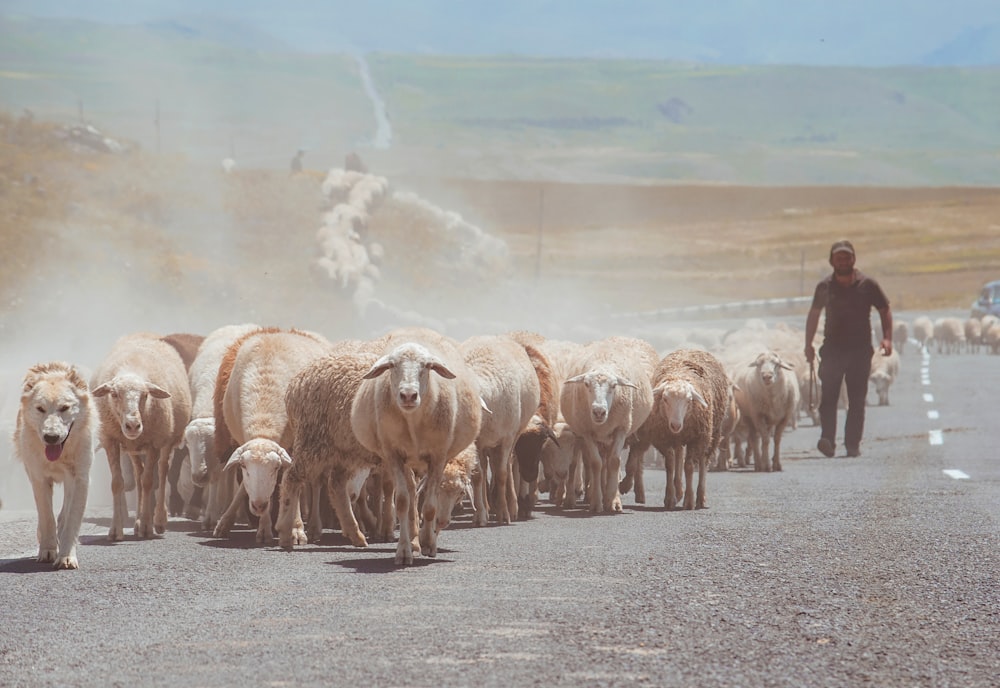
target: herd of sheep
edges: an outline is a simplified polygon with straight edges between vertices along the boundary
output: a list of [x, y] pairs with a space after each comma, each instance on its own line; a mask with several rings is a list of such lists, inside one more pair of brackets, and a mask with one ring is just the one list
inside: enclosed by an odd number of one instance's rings
[[[94, 371], [88, 386], [101, 423], [97, 438], [109, 461], [114, 511], [109, 538], [123, 540], [129, 511], [125, 491], [136, 488], [134, 536], [147, 539], [165, 531], [169, 512], [197, 520], [216, 537], [228, 537], [237, 522], [255, 526], [257, 542], [291, 548], [321, 540], [324, 514], [333, 514], [344, 537], [359, 548], [375, 541], [397, 541], [396, 564], [411, 564], [415, 555], [436, 556], [438, 536], [465, 502], [477, 527], [528, 518], [540, 498], [564, 510], [582, 505], [592, 513], [620, 513], [624, 493], [644, 503], [643, 470], [654, 456], [663, 461], [667, 479], [663, 503], [667, 509], [706, 507], [706, 472], [741, 467], [780, 472], [782, 435], [816, 412], [819, 384], [805, 360], [802, 330], [750, 320], [744, 326], [718, 335], [710, 347], [690, 344], [661, 353], [645, 338], [616, 335], [581, 343], [524, 331], [477, 335], [460, 340], [424, 326], [401, 326], [373, 339], [331, 340], [318, 332], [245, 324], [223, 326], [205, 335], [133, 333], [119, 339]], [[909, 341], [950, 351], [945, 320], [924, 337], [924, 318], [898, 323], [893, 356], [875, 355], [871, 380], [881, 404], [888, 404], [888, 391], [899, 370], [899, 352]], [[962, 347], [972, 346], [963, 328]]]

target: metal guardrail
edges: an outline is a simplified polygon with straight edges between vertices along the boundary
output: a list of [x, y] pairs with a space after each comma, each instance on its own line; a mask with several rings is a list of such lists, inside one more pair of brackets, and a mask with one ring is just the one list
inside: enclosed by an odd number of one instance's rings
[[711, 315], [715, 316], [738, 315], [750, 311], [769, 310], [782, 308], [808, 306], [813, 301], [811, 296], [750, 300], [746, 301], [660, 309], [648, 311], [612, 314], [610, 317], [618, 319], [623, 318], [631, 318], [651, 320], [667, 317], [700, 316]]

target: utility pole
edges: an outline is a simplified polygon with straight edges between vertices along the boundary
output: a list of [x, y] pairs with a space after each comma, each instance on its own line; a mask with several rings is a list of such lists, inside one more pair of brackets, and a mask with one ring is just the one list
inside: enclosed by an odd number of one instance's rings
[[543, 185], [539, 190], [538, 223], [536, 254], [535, 281], [538, 282], [540, 278], [541, 264], [541, 256], [544, 225], [544, 212], [545, 190]]

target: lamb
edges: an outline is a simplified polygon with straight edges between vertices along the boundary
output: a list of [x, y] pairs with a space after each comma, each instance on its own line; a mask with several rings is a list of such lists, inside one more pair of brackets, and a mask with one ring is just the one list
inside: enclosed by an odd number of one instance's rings
[[[250, 511], [260, 518], [256, 538], [260, 544], [272, 539], [271, 499], [281, 470], [292, 463], [287, 449], [291, 444], [285, 401], [286, 388], [293, 377], [310, 363], [331, 350], [331, 343], [318, 334], [295, 330], [284, 331], [266, 328], [251, 333], [233, 343], [225, 354], [217, 377], [214, 405], [217, 442], [228, 437], [238, 445], [225, 465], [226, 470], [241, 469], [243, 478], [227, 510], [220, 518], [214, 532], [216, 537], [227, 536], [245, 497], [249, 499]], [[299, 544], [304, 544], [306, 537], [299, 516], [295, 536]]]
[[482, 420], [479, 432], [475, 440], [479, 462], [483, 469], [478, 486], [475, 525], [486, 525], [488, 518], [486, 504], [485, 470], [489, 467], [494, 481], [494, 508], [498, 523], [509, 524], [517, 515], [516, 489], [512, 479], [511, 458], [515, 442], [528, 425], [539, 406], [541, 393], [538, 377], [527, 349], [535, 350], [529, 345], [522, 345], [509, 336], [501, 335], [494, 336], [481, 335], [467, 338], [459, 347], [467, 368], [477, 379], [481, 398], [490, 412]]
[[130, 457], [137, 482], [140, 486], [137, 514], [134, 527], [135, 537], [148, 538], [165, 532], [167, 520], [165, 489], [157, 490], [155, 512], [153, 507], [154, 465], [158, 468], [158, 485], [167, 485], [167, 471], [172, 451], [183, 442], [183, 434], [191, 413], [191, 394], [183, 361], [175, 348], [153, 333], [136, 333], [119, 338], [92, 376], [91, 391], [101, 420], [100, 443], [107, 455], [112, 478], [113, 516], [108, 538], [115, 542], [123, 539], [124, 521], [127, 514], [120, 458], [122, 450]]
[[926, 351], [933, 339], [934, 331], [934, 325], [930, 318], [926, 316], [918, 316], [913, 322], [912, 330], [914, 339], [920, 346], [922, 350]]
[[564, 382], [560, 403], [563, 416], [576, 435], [582, 439], [583, 455], [589, 469], [589, 511], [622, 512], [618, 478], [621, 453], [629, 436], [638, 429], [650, 414], [653, 404], [651, 377], [659, 358], [654, 348], [646, 341], [632, 337], [613, 336], [586, 345], [573, 366], [574, 375]]
[[891, 354], [887, 356], [879, 349], [873, 354], [869, 379], [874, 387], [879, 400], [879, 406], [889, 406], [889, 389], [899, 374], [900, 357], [898, 351], [894, 349]]
[[[364, 376], [351, 406], [351, 426], [360, 444], [380, 457], [395, 486], [395, 503], [400, 529], [395, 559], [397, 565], [412, 565], [415, 543], [418, 552], [434, 558], [437, 553], [438, 518], [437, 497], [446, 464], [476, 440], [482, 421], [482, 405], [476, 377], [467, 369], [457, 344], [451, 339], [425, 328], [404, 328], [390, 333], [384, 342], [383, 354]], [[414, 469], [426, 473], [426, 491], [422, 511], [423, 519], [418, 542], [414, 543], [417, 523], [416, 481]]]
[[261, 329], [257, 324], [247, 324], [222, 326], [209, 333], [202, 342], [189, 368], [188, 375], [192, 396], [191, 420], [185, 429], [183, 446], [187, 449], [190, 475], [195, 485], [208, 489], [201, 515], [201, 523], [206, 530], [212, 530], [231, 499], [235, 481], [229, 486], [222, 475], [222, 465], [216, 452], [214, 439], [215, 431], [214, 402], [216, 380], [223, 356], [230, 345], [249, 332]]
[[[350, 416], [352, 402], [365, 374], [372, 368], [378, 357], [369, 351], [364, 351], [362, 343], [350, 340], [338, 343], [332, 353], [313, 361], [292, 378], [285, 393], [285, 402], [292, 439], [291, 452], [295, 462], [284, 472], [281, 482], [278, 517], [276, 524], [280, 547], [291, 548], [295, 542], [293, 534], [294, 507], [304, 485], [317, 483], [323, 475], [327, 475], [328, 499], [339, 521], [342, 533], [356, 547], [366, 547], [368, 542], [359, 525], [352, 506], [369, 475], [380, 468], [380, 458], [359, 443], [351, 427]], [[316, 541], [320, 535], [319, 528], [310, 528], [307, 532], [309, 540]], [[390, 524], [387, 539], [391, 539], [393, 522], [390, 515], [381, 522]]]
[[904, 351], [905, 346], [909, 339], [909, 325], [905, 320], [899, 319], [894, 319], [892, 338], [893, 340], [893, 348], [902, 355]]
[[[471, 444], [446, 464], [437, 498], [436, 509], [438, 530], [444, 530], [451, 522], [451, 517], [455, 509], [462, 499], [467, 497], [475, 505], [475, 497], [473, 491], [473, 484], [482, 470], [478, 458], [478, 453], [475, 444]], [[421, 489], [427, 485], [425, 481]]]
[[[792, 367], [773, 351], [762, 351], [746, 367], [736, 371], [733, 382], [744, 392], [737, 397], [743, 401], [740, 411], [746, 420], [749, 431], [749, 444], [754, 457], [755, 471], [781, 471], [780, 446], [783, 433], [792, 420], [800, 405], [799, 386]], [[772, 437], [774, 442], [773, 457], [768, 458], [769, 443]]]
[[[629, 466], [635, 471], [642, 471], [641, 458], [651, 444], [664, 456], [667, 479], [664, 506], [672, 510], [680, 497], [675, 492], [679, 472], [683, 467], [685, 478], [684, 509], [706, 508], [705, 481], [709, 461], [714, 458], [722, 437], [723, 424], [732, 398], [732, 383], [722, 364], [713, 354], [697, 349], [681, 349], [668, 354], [659, 361], [652, 376], [654, 408], [636, 433], [635, 459]], [[693, 471], [697, 465], [699, 475], [696, 493], [692, 488]]]

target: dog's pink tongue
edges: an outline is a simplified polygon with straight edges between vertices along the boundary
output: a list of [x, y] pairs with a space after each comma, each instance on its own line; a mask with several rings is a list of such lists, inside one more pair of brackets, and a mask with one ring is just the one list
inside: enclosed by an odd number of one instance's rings
[[62, 450], [62, 444], [56, 445], [45, 445], [45, 452], [46, 458], [50, 461], [54, 461], [58, 460], [61, 454]]

